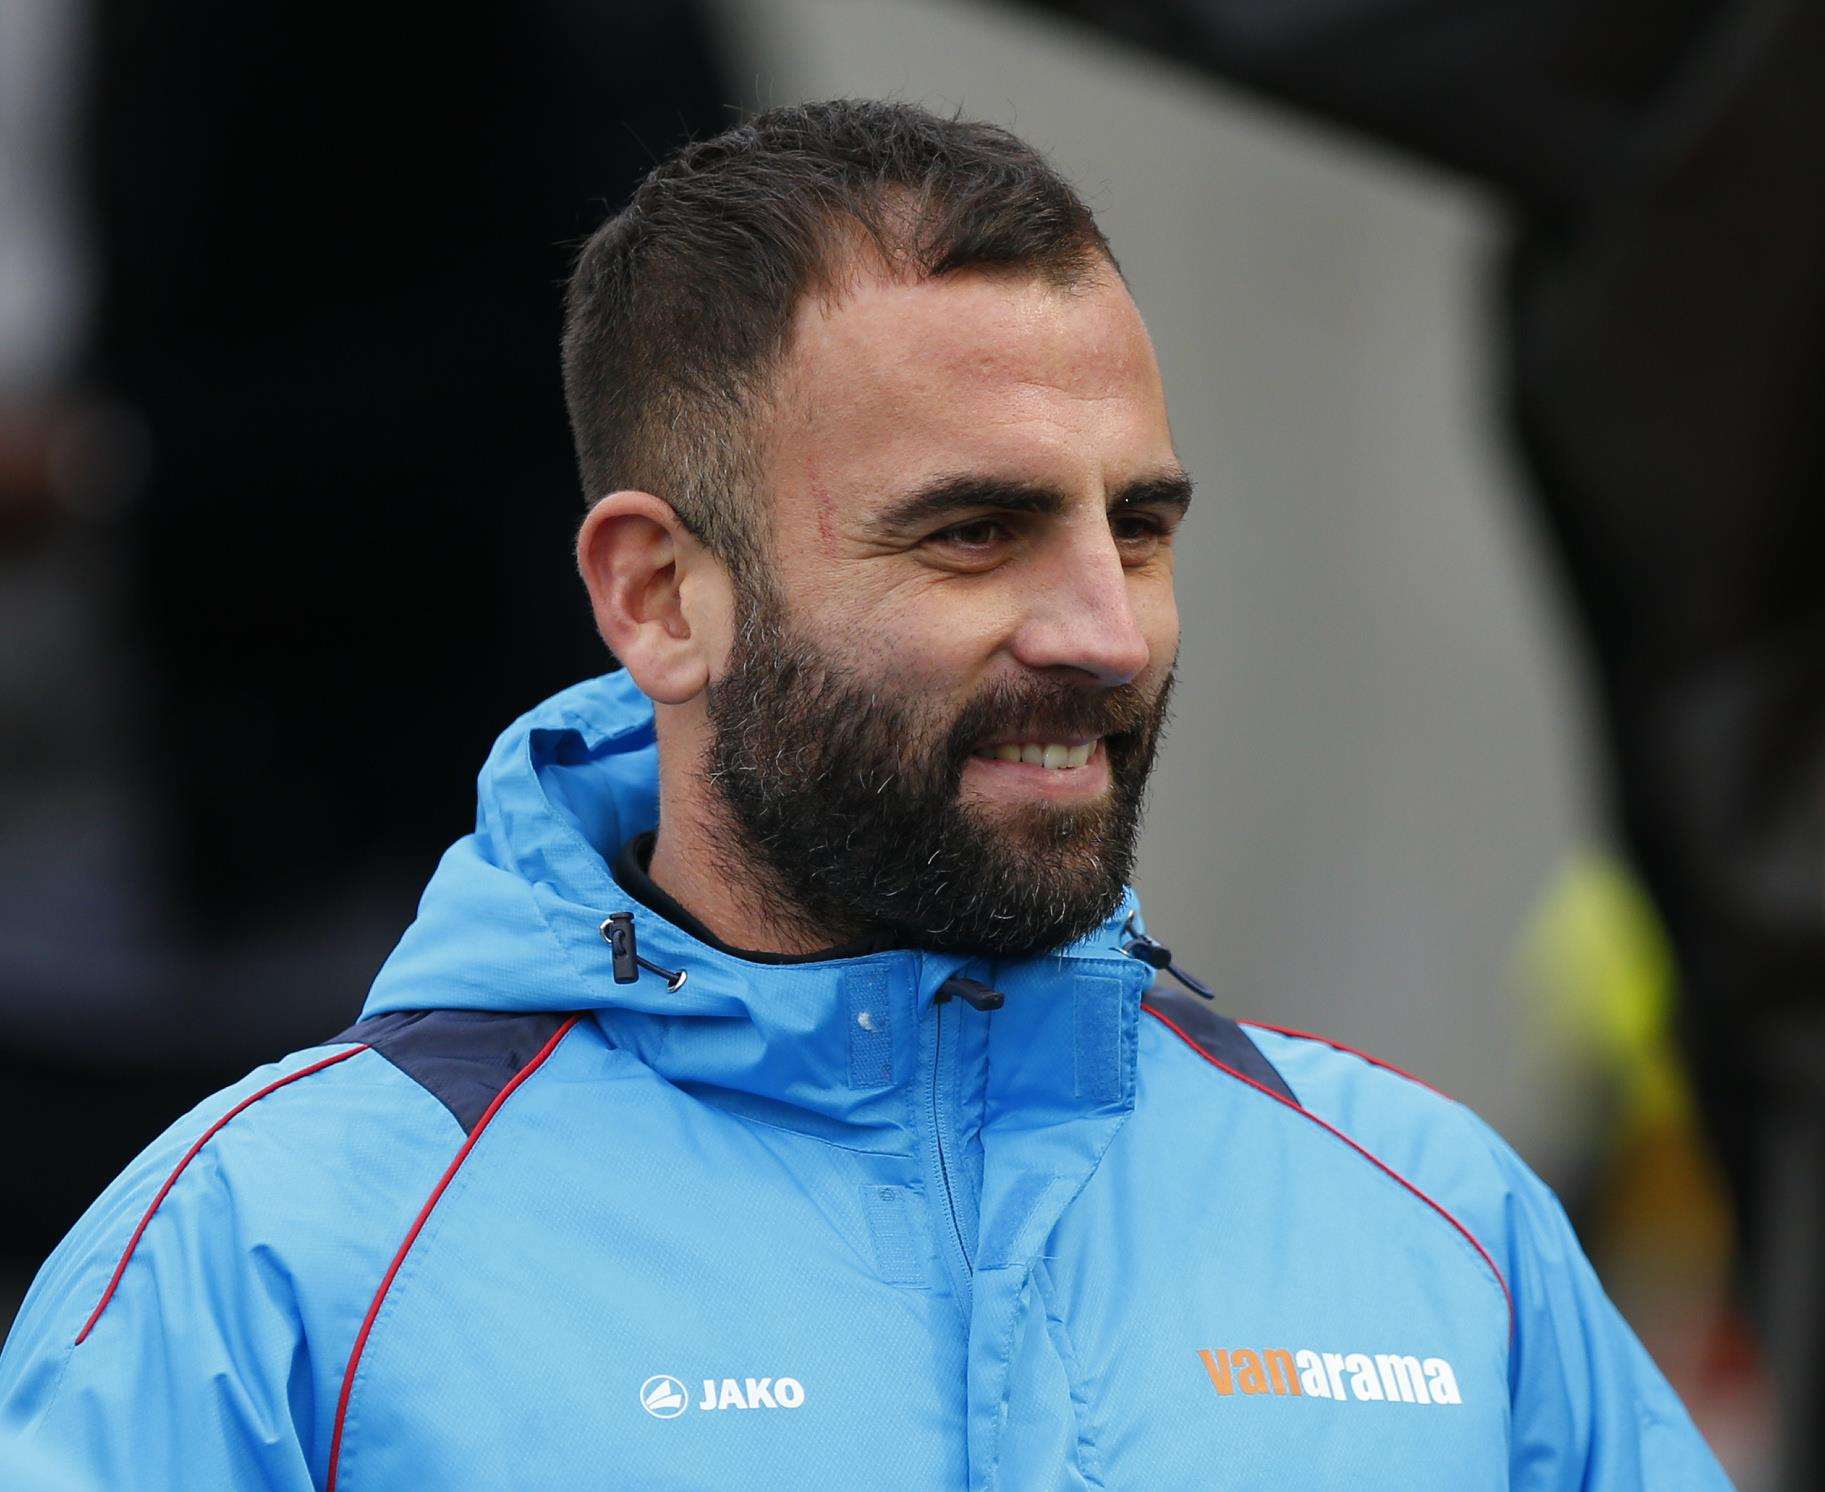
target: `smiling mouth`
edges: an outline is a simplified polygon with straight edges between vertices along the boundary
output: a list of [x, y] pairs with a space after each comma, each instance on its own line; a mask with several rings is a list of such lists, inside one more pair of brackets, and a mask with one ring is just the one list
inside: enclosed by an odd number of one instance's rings
[[1076, 741], [1051, 741], [1043, 740], [996, 743], [979, 748], [973, 755], [977, 759], [1009, 763], [1019, 763], [1055, 771], [1069, 771], [1086, 766], [1095, 754], [1100, 738]]

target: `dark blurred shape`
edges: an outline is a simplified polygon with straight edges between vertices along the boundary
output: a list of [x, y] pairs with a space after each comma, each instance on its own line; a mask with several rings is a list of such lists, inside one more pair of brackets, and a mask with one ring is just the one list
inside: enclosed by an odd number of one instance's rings
[[1628, 171], [1643, 124], [1690, 68], [1704, 65], [1712, 27], [1738, 8], [1728, 0], [1465, 0], [1444, 4], [1412, 0], [1022, 0], [1028, 6], [1093, 24], [1176, 61], [1393, 144], [1435, 163], [1498, 185], [1533, 215], [1581, 213]]
[[1706, 52], [1707, 64], [1642, 136], [1631, 176], [1576, 222], [1539, 224], [1518, 246], [1509, 277], [1513, 405], [1541, 505], [1593, 644], [1620, 824], [1646, 884], [1658, 902], [1681, 964], [1683, 1032], [1702, 1102], [1736, 1192], [1743, 1256], [1786, 1401], [1793, 1442], [1785, 1485], [1813, 1488], [1825, 1481], [1814, 1408], [1825, 1389], [1825, 1311], [1819, 1283], [1825, 1240], [1825, 654], [1825, 280], [1825, 15], [1813, 7], [1748, 7]]
[[701, 18], [693, 6], [608, 6], [568, 0], [482, 6], [445, 25], [409, 9], [368, 8], [357, 23], [335, 9], [281, 0], [232, 3], [104, 5], [94, 135], [105, 268], [95, 374], [147, 421], [154, 464], [137, 514], [135, 600], [161, 696], [154, 770], [179, 847], [184, 909], [206, 935], [381, 854], [422, 855], [469, 816], [473, 773], [500, 723], [602, 660], [565, 559], [578, 509], [557, 377], [557, 291], [572, 243], [682, 134], [724, 124]]
[[[42, 480], [6, 503], [9, 547], [65, 545], [64, 583], [101, 596], [82, 616], [105, 615], [107, 677], [64, 680], [96, 718], [9, 721], [8, 768], [50, 803], [0, 854], [11, 906], [0, 986], [0, 1066], [9, 1128], [56, 1138], [40, 1167], [9, 1182], [4, 1251], [34, 1265], [119, 1167], [176, 1114], [250, 1065], [346, 1025], [441, 849], [474, 818], [473, 775], [499, 727], [553, 689], [607, 666], [568, 560], [580, 508], [558, 378], [559, 294], [572, 249], [674, 143], [729, 122], [710, 20], [699, 5], [537, 0], [465, 8], [459, 18], [378, 6], [354, 14], [291, 0], [101, 0], [91, 18], [85, 127], [100, 305], [72, 407], [112, 420], [103, 447], [134, 469], [131, 498], [116, 516], [74, 513]], [[19, 471], [49, 469], [49, 417], [9, 444]]]
[[1681, 964], [1683, 1039], [1734, 1191], [1742, 1249], [1787, 1406], [1786, 1486], [1825, 1486], [1815, 1405], [1825, 1388], [1825, 1207], [1825, 535], [1825, 276], [1825, 12], [1796, 0], [1479, 0], [1441, 6], [1402, 0], [1030, 0], [1500, 188], [1519, 215], [1502, 298], [1511, 418], [1533, 480], [1533, 493], [1593, 656], [1617, 814], [1625, 842], [1668, 927]]

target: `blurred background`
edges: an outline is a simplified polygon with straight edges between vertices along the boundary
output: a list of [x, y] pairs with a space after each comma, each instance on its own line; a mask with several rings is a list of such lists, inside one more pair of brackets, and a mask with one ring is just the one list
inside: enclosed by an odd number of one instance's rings
[[573, 248], [669, 147], [771, 104], [840, 94], [902, 97], [1006, 124], [1052, 154], [1098, 210], [1159, 346], [1181, 454], [1203, 490], [1181, 553], [1182, 681], [1140, 869], [1152, 929], [1239, 1014], [1325, 1031], [1424, 1073], [1486, 1114], [1561, 1192], [1610, 1288], [1744, 1488], [1818, 1488], [1825, 1224], [1825, 409], [1825, 28], [1815, 7], [1761, 0], [796, 0], [472, 5], [455, 28], [374, 10], [357, 27], [299, 0], [5, 0], [0, 39], [0, 1118], [16, 1139], [0, 1202], [0, 1322], [54, 1242], [127, 1158], [210, 1089], [349, 1023], [443, 846], [471, 823], [471, 779], [497, 729], [547, 692], [604, 666], [568, 556], [579, 509], [557, 379], [558, 292]]

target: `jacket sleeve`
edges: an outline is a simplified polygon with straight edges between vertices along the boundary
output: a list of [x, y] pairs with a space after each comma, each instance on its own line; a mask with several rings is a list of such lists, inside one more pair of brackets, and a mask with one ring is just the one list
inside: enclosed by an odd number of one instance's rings
[[1488, 1250], [1508, 1286], [1514, 1312], [1510, 1356], [1510, 1485], [1514, 1492], [1687, 1492], [1729, 1488], [1729, 1481], [1665, 1379], [1604, 1292], [1556, 1196], [1501, 1137], [1472, 1110], [1392, 1069], [1316, 1038], [1252, 1027], [1249, 1033], [1297, 1093], [1302, 1105], [1353, 1137], [1449, 1211]]
[[1511, 1485], [1515, 1492], [1626, 1492], [1682, 1492], [1729, 1488], [1731, 1484], [1668, 1383], [1602, 1289], [1557, 1198], [1503, 1140], [1484, 1127], [1506, 1185], [1505, 1269], [1514, 1300], [1515, 1328], [1510, 1371], [1512, 1403]]
[[311, 1410], [299, 1402], [301, 1335], [288, 1278], [242, 1234], [232, 1189], [206, 1149], [159, 1204], [108, 1304], [80, 1345], [76, 1339], [99, 1303], [136, 1227], [203, 1125], [193, 1114], [154, 1143], [97, 1201], [48, 1260], [27, 1296], [0, 1359], [0, 1486], [15, 1489], [107, 1489], [310, 1488], [312, 1481], [298, 1424]]

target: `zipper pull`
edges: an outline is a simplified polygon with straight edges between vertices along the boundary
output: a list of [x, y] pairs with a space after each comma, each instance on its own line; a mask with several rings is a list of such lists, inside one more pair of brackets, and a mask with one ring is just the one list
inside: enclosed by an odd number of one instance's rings
[[1002, 1008], [1006, 999], [1002, 993], [983, 983], [961, 975], [951, 975], [934, 995], [934, 1004], [946, 1003], [953, 995], [960, 998], [977, 1010], [985, 1013]]

